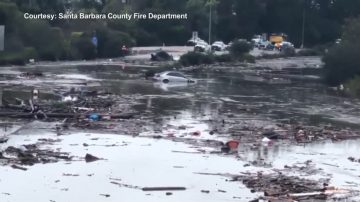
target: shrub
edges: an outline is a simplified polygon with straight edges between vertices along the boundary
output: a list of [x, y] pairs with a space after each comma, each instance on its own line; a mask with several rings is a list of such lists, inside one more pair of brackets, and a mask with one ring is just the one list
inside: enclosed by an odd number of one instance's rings
[[229, 54], [224, 54], [220, 55], [216, 55], [214, 58], [216, 62], [231, 62], [233, 59], [231, 55]]
[[30, 47], [26, 47], [25, 49], [24, 47], [23, 54], [22, 54], [25, 60], [26, 58], [27, 62], [29, 59], [34, 59], [38, 58], [38, 54], [36, 50], [34, 49], [36, 48]]
[[135, 42], [132, 37], [131, 37], [127, 34], [119, 31], [99, 30], [98, 29], [97, 34], [99, 43], [98, 46], [99, 56], [102, 57], [117, 57], [122, 56], [125, 54], [122, 50], [122, 46], [124, 45], [128, 47], [135, 45]]
[[239, 59], [242, 61], [250, 63], [255, 63], [255, 57], [253, 55], [249, 54], [245, 54]]
[[87, 59], [92, 59], [96, 58], [96, 48], [94, 44], [91, 41], [90, 37], [88, 37], [83, 34], [83, 35], [79, 37], [75, 36], [72, 37], [71, 42], [71, 54], [73, 59], [84, 59], [89, 60]]
[[22, 53], [23, 52], [5, 52], [0, 54], [0, 65], [25, 65], [26, 61]]
[[23, 21], [19, 27], [20, 31], [20, 35], [25, 47], [34, 47], [37, 51], [39, 58], [43, 60], [59, 60], [64, 53], [64, 49], [63, 44], [65, 38], [61, 29], [56, 27], [51, 27], [46, 21], [36, 20], [31, 20], [27, 21]]
[[360, 42], [357, 37], [360, 35], [360, 18], [349, 21], [345, 27], [344, 33], [340, 44], [335, 44], [328, 52], [323, 58], [325, 73], [325, 81], [329, 84], [334, 85], [338, 85], [341, 83], [351, 79], [356, 75], [360, 75], [360, 62], [359, 58]]
[[213, 55], [211, 55], [195, 52], [188, 52], [180, 57], [180, 63], [184, 66], [190, 66], [204, 64], [210, 64], [214, 63], [214, 59]]
[[360, 97], [360, 76], [355, 76], [354, 78], [345, 83], [345, 88], [348, 89], [350, 94], [357, 97]]
[[296, 53], [297, 56], [316, 56], [321, 55], [321, 52], [317, 51], [319, 50], [313, 49], [303, 49]]
[[347, 42], [344, 42], [340, 45], [336, 45], [336, 47], [331, 48], [327, 54], [322, 58], [325, 64], [324, 69], [325, 67], [325, 79], [328, 84], [334, 85], [338, 85], [343, 82], [352, 78], [356, 75], [360, 75], [360, 64], [358, 51], [360, 47], [356, 47], [356, 45], [351, 44]]
[[294, 47], [288, 46], [284, 46], [286, 47], [283, 47], [281, 51], [281, 55], [285, 57], [292, 57], [296, 55], [296, 52]]
[[230, 54], [235, 58], [238, 58], [242, 56], [252, 50], [252, 46], [251, 43], [248, 42], [243, 40], [237, 40], [233, 42], [229, 49], [230, 50]]

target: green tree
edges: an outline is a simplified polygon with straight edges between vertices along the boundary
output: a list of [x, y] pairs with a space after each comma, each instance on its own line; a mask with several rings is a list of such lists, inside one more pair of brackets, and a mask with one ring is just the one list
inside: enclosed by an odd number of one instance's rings
[[341, 43], [336, 45], [332, 48], [329, 51], [324, 57], [323, 60], [325, 64], [325, 69], [326, 71], [325, 78], [328, 83], [333, 85], [337, 85], [341, 83], [351, 79], [355, 76], [360, 74], [360, 51], [360, 40], [357, 39], [360, 35], [360, 18], [356, 18], [358, 19], [349, 20], [345, 26], [343, 35]]

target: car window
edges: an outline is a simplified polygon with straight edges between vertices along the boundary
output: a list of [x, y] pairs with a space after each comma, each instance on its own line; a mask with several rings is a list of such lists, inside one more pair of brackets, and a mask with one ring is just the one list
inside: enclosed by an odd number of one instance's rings
[[185, 78], [185, 76], [183, 76], [183, 75], [179, 73], [172, 72], [167, 74], [169, 75], [167, 76], [172, 76]]

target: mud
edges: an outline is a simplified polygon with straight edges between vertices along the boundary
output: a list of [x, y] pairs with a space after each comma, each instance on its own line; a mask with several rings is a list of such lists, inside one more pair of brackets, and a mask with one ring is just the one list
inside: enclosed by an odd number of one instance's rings
[[[5, 195], [7, 201], [23, 201], [21, 195], [39, 201], [68, 201], [75, 198], [87, 201], [101, 201], [105, 199], [132, 201], [242, 201], [261, 200], [282, 201], [331, 200], [355, 200], [360, 189], [357, 158], [360, 133], [359, 112], [359, 102], [331, 91], [318, 80], [320, 61], [316, 58], [298, 58], [272, 61], [268, 60], [252, 65], [191, 67], [183, 70], [198, 81], [194, 84], [160, 84], [145, 80], [144, 76], [149, 67], [120, 65], [92, 64], [53, 64], [5, 69], [0, 71], [6, 79], [0, 81], [3, 91], [2, 119], [0, 145], [1, 170], [7, 170], [7, 175], [0, 175], [0, 191], [10, 195]], [[37, 182], [34, 186], [37, 191], [52, 193], [39, 196], [35, 195], [25, 186], [20, 190], [13, 184], [5, 186], [5, 181], [43, 178], [45, 172], [48, 179]], [[34, 89], [40, 91], [36, 103], [44, 114], [34, 114], [29, 100]], [[180, 192], [165, 190], [144, 194], [141, 188], [165, 188], [180, 187], [185, 189]], [[342, 190], [342, 196], [333, 198], [335, 191]], [[89, 190], [80, 190], [85, 184], [89, 185]], [[29, 174], [16, 176], [16, 171]], [[228, 142], [236, 142], [237, 148]], [[209, 173], [209, 175], [200, 175], [196, 173]], [[58, 65], [64, 69], [52, 68]], [[50, 184], [53, 189], [42, 184]], [[68, 194], [62, 195], [65, 190]]]

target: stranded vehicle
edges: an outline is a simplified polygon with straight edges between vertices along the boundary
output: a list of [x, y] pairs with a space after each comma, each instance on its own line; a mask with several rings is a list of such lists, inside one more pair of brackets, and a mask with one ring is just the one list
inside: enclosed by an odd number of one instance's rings
[[194, 83], [195, 81], [187, 77], [181, 73], [176, 71], [166, 71], [164, 72], [158, 73], [152, 78], [156, 81], [160, 81], [164, 83], [175, 82], [183, 82]]

